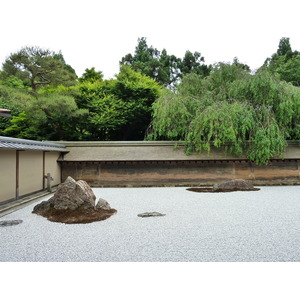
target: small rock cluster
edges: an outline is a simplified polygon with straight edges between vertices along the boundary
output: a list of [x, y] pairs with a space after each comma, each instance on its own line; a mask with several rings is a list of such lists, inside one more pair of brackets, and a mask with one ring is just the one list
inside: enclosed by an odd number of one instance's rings
[[64, 183], [59, 186], [54, 196], [47, 201], [44, 201], [35, 206], [32, 213], [45, 217], [49, 220], [55, 222], [60, 222], [68, 224], [87, 223], [104, 220], [108, 218], [117, 212], [117, 210], [113, 209], [106, 200], [100, 198], [96, 204], [96, 198], [90, 186], [85, 181], [81, 180], [76, 181], [71, 177], [69, 176]]

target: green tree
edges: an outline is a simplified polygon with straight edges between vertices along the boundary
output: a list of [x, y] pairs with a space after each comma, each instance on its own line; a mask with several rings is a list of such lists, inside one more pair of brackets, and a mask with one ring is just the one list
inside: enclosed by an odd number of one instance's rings
[[285, 37], [284, 37], [280, 40], [278, 48], [277, 53], [278, 56], [282, 56], [286, 55], [291, 52], [292, 52], [292, 49], [290, 43], [290, 39]]
[[34, 97], [24, 109], [24, 110], [17, 115], [13, 116], [10, 126], [3, 130], [3, 134], [20, 138], [26, 138], [38, 140], [79, 140], [81, 132], [78, 126], [78, 120], [87, 115], [87, 111], [82, 109], [78, 109], [77, 105], [73, 97], [62, 95], [58, 93], [53, 93], [46, 95], [42, 95], [37, 98]]
[[251, 160], [259, 164], [266, 164], [273, 156], [281, 156], [286, 146], [286, 139], [300, 139], [299, 124], [300, 93], [298, 88], [279, 80], [279, 78], [266, 71], [261, 71], [252, 76], [241, 64], [219, 64], [215, 65], [210, 75], [206, 78], [192, 73], [185, 76], [176, 92], [166, 91], [153, 103], [153, 111], [152, 132], [148, 139], [162, 139], [181, 140], [185, 141], [187, 154], [193, 151], [210, 151], [211, 147], [221, 147], [237, 156], [243, 153]]
[[197, 52], [192, 53], [191, 51], [187, 50], [182, 60], [179, 60], [179, 67], [181, 75], [181, 77], [189, 73], [195, 73], [204, 77], [208, 76], [210, 72], [210, 67], [204, 64], [204, 60], [205, 61], [203, 56], [201, 56], [201, 53]]
[[94, 67], [90, 68], [92, 69], [85, 69], [85, 71], [81, 77], [79, 78], [79, 82], [83, 82], [85, 81], [94, 82], [99, 80], [102, 81], [103, 79], [103, 73], [100, 71], [96, 71]]
[[[29, 104], [33, 99], [33, 97], [27, 93], [27, 92], [19, 81], [12, 77], [9, 77], [7, 81], [0, 83], [0, 107], [11, 110], [12, 116], [16, 116], [20, 114]], [[0, 118], [0, 135], [7, 135], [3, 131], [10, 126], [11, 122], [11, 118]]]
[[155, 48], [148, 46], [146, 38], [143, 37], [138, 39], [138, 43], [135, 49], [134, 55], [130, 54], [130, 53], [126, 55], [121, 59], [120, 64], [123, 65], [129, 65], [134, 71], [139, 72], [152, 78], [157, 80], [160, 67], [160, 63], [159, 61], [160, 55], [160, 51]]
[[145, 132], [151, 120], [152, 104], [159, 95], [161, 90], [159, 84], [152, 79], [140, 73], [134, 71], [128, 66], [122, 66], [119, 73], [115, 79], [91, 82], [85, 81], [81, 83], [79, 88], [80, 94], [76, 99], [79, 108], [89, 109], [89, 115], [84, 122], [85, 133], [87, 132], [86, 138], [92, 140], [140, 140], [144, 138]]
[[164, 86], [174, 88], [184, 75], [192, 72], [203, 76], [204, 77], [208, 75], [210, 71], [210, 66], [205, 65], [204, 59], [199, 52], [195, 52], [187, 51], [182, 59], [178, 58], [174, 55], [169, 55], [165, 49], [160, 51], [152, 46], [148, 46], [146, 38], [144, 37], [138, 39], [138, 43], [136, 47], [133, 55], [129, 53], [122, 58], [120, 62], [121, 65], [129, 65], [134, 70], [152, 78]]
[[7, 78], [7, 77], [14, 76], [22, 80], [23, 84], [31, 87], [32, 91], [36, 93], [38, 87], [51, 84], [55, 86], [60, 84], [69, 85], [75, 84], [76, 75], [65, 62], [61, 53], [57, 54], [47, 49], [45, 50], [38, 47], [24, 47], [19, 51], [10, 55], [3, 64], [3, 68], [2, 77]]
[[300, 86], [300, 52], [292, 50], [289, 39], [285, 37], [280, 40], [277, 52], [272, 55], [271, 58], [267, 58], [262, 68], [266, 68], [274, 74], [279, 74], [281, 80], [291, 83], [296, 86]]

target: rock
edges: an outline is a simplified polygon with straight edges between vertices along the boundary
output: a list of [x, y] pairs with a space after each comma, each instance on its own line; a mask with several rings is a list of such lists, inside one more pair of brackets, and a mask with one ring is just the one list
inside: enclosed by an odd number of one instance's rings
[[23, 222], [22, 220], [6, 220], [4, 221], [0, 221], [0, 227], [10, 226], [17, 225]]
[[63, 210], [67, 209], [74, 210], [79, 208], [83, 206], [87, 208], [95, 208], [95, 200], [96, 198], [92, 190], [88, 184], [84, 181], [80, 180], [76, 182], [73, 178], [69, 176], [64, 183], [59, 186], [54, 196], [47, 201], [44, 201], [34, 207], [34, 211], [42, 210], [52, 208], [59, 210]]
[[240, 180], [238, 179], [236, 180], [232, 180], [225, 182], [221, 184], [214, 184], [212, 188], [210, 187], [191, 188], [187, 188], [188, 191], [203, 193], [219, 193], [224, 192], [245, 191], [257, 191], [261, 190], [258, 188], [254, 188], [252, 184], [244, 180]]
[[46, 201], [44, 201], [34, 207], [33, 213], [44, 216], [50, 221], [68, 223], [66, 224], [81, 223], [89, 223], [106, 219], [117, 212], [116, 210], [111, 208], [107, 201], [102, 199], [98, 201], [97, 205], [95, 205], [95, 200], [96, 198], [90, 186], [85, 181], [81, 180], [75, 181], [72, 177], [68, 177], [65, 182], [60, 185], [53, 197]]
[[221, 184], [214, 185], [214, 189], [231, 189], [235, 188], [244, 189], [252, 189], [253, 187], [253, 185], [244, 180], [240, 179], [234, 179], [236, 180], [231, 180], [223, 183]]
[[144, 213], [139, 214], [136, 216], [141, 217], [155, 217], [160, 216], [164, 216], [166, 215], [158, 212], [146, 212]]
[[111, 208], [108, 202], [105, 200], [101, 198], [100, 197], [97, 203], [96, 208], [96, 209], [99, 208], [106, 210], [110, 210]]
[[251, 183], [241, 179], [234, 179], [236, 180], [232, 180], [222, 183], [223, 184], [218, 184], [213, 186], [213, 190], [216, 192], [223, 191], [249, 191], [260, 190], [255, 188], [254, 187]]

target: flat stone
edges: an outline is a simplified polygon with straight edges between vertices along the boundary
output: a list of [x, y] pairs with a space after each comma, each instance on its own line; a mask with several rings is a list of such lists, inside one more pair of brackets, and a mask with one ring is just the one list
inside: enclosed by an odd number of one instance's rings
[[0, 221], [0, 227], [10, 226], [17, 225], [23, 222], [23, 220], [6, 220], [4, 221]]
[[144, 213], [139, 214], [136, 216], [141, 217], [153, 217], [164, 216], [166, 215], [158, 212], [146, 212]]

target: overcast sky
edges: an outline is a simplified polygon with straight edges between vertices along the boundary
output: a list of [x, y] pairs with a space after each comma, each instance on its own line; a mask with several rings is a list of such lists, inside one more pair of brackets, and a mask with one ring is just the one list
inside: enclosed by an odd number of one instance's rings
[[242, 62], [247, 64], [253, 69], [260, 67], [266, 58], [276, 52], [280, 38], [289, 37], [293, 50], [300, 50], [300, 25], [298, 0], [271, 1], [265, 0], [185, 0], [181, 1], [173, 0], [104, 0], [53, 0], [49, 1], [33, 0], [1, 0], [0, 7], [0, 20], [1, 36], [0, 59], [1, 65], [10, 53], [15, 52], [24, 46], [38, 46], [52, 50], [56, 52], [61, 51], [67, 63], [71, 65], [79, 76], [88, 68], [94, 67], [104, 73], [105, 78], [112, 78], [119, 70], [119, 60], [128, 53], [133, 53], [139, 37], [146, 37], [149, 46], [153, 46], [159, 50], [165, 49], [170, 53], [182, 58], [186, 50], [199, 51], [204, 57], [207, 64], [215, 63], [220, 61], [231, 62], [235, 56]]

